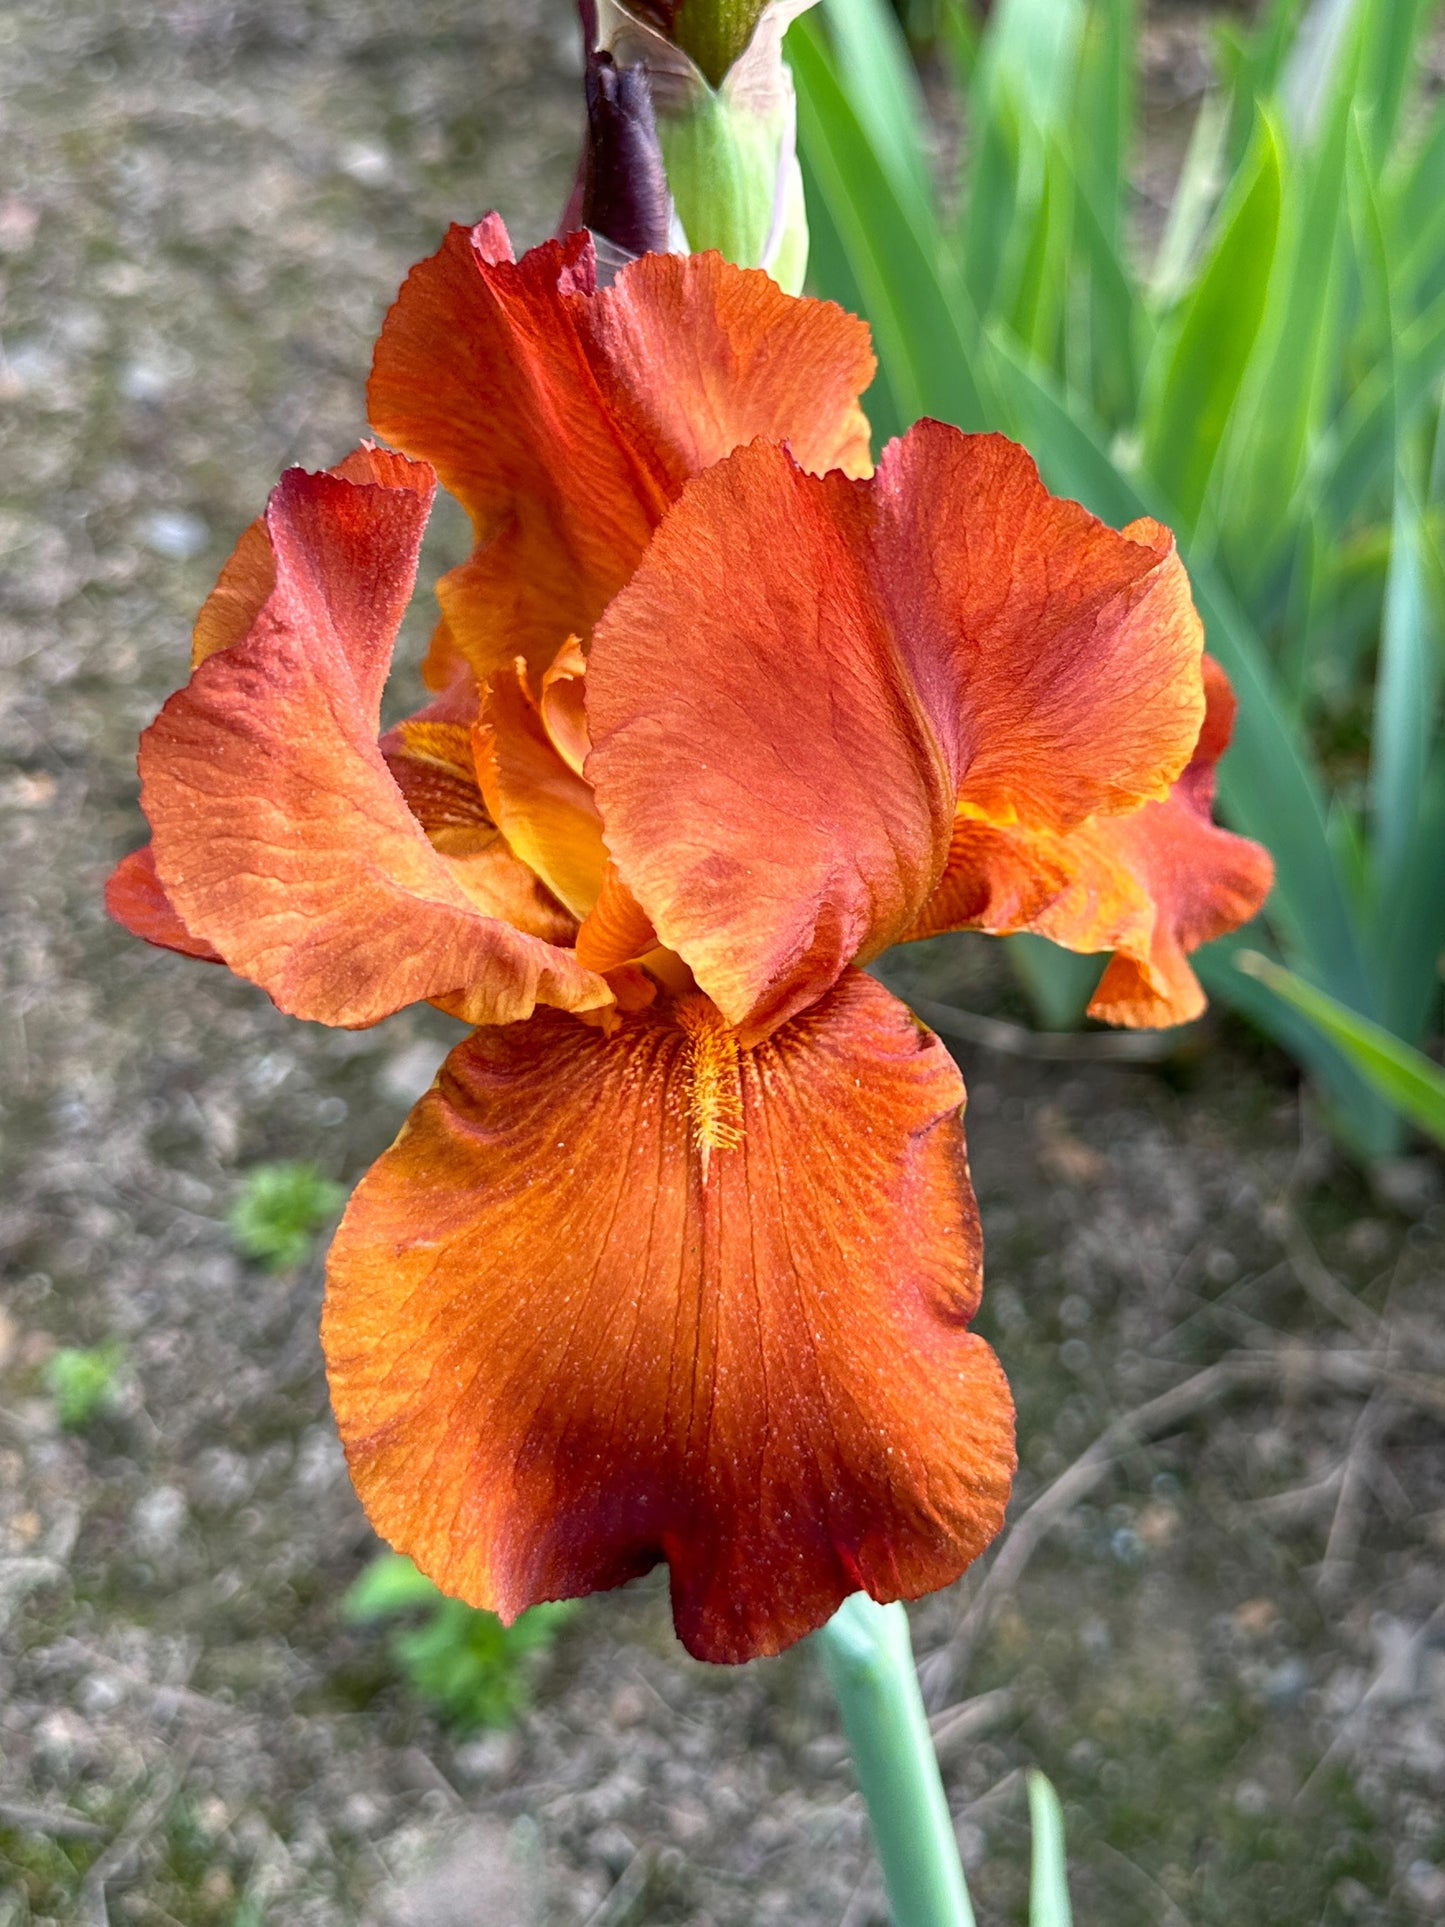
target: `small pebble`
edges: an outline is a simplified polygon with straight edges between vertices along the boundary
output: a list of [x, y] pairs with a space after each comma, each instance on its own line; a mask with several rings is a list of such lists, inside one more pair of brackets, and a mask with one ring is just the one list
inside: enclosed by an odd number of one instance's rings
[[143, 538], [150, 549], [169, 560], [183, 561], [192, 559], [204, 550], [209, 540], [209, 531], [205, 522], [191, 512], [160, 509], [147, 518], [143, 528]]

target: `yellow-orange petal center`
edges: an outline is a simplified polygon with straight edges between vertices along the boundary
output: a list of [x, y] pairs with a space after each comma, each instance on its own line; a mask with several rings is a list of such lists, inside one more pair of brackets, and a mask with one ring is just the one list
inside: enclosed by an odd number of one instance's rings
[[590, 746], [584, 699], [586, 662], [579, 640], [571, 636], [542, 676], [539, 705], [544, 727], [554, 747], [571, 770], [580, 777]]
[[470, 728], [464, 724], [412, 718], [398, 725], [399, 752], [388, 756], [388, 765], [413, 813], [436, 845], [438, 836], [448, 831], [483, 829], [495, 833], [476, 779]]
[[541, 703], [532, 688], [524, 659], [519, 657], [511, 667], [498, 670], [488, 685], [472, 738], [475, 775], [488, 810], [513, 851], [578, 919], [584, 918], [599, 897], [608, 858], [590, 785], [559, 753], [545, 724]]

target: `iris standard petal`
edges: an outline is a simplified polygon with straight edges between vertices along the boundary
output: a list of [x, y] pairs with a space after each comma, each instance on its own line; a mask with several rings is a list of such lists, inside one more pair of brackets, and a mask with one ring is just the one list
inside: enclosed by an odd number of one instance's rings
[[1202, 716], [1201, 630], [1171, 540], [1152, 523], [1121, 534], [1045, 490], [1030, 457], [1013, 443], [924, 422], [888, 450], [871, 481], [805, 474], [783, 449], [756, 442], [690, 483], [596, 631], [587, 673], [588, 762], [612, 859], [663, 943], [681, 954], [730, 1022], [756, 1037], [818, 997], [852, 959], [871, 957], [911, 929], [944, 873], [959, 810], [977, 821], [1063, 832], [1097, 811], [1123, 811], [1165, 794], [1190, 757]]
[[440, 251], [410, 273], [378, 342], [369, 393], [371, 421], [391, 442], [431, 464], [472, 515], [479, 547], [438, 586], [450, 634], [484, 681], [520, 654], [537, 676], [570, 635], [584, 637], [635, 566], [662, 514], [688, 477], [757, 435], [790, 442], [803, 466], [867, 471], [868, 429], [857, 400], [875, 369], [866, 326], [831, 304], [784, 295], [764, 273], [733, 268], [718, 256], [643, 256], [599, 292], [591, 239], [583, 233], [542, 245], [515, 262], [503, 222], [494, 214], [471, 230], [454, 226]]

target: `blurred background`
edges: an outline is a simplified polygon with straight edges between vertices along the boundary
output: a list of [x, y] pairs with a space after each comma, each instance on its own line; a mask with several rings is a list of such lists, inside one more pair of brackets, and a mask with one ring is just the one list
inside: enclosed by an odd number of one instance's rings
[[[1089, 983], [1057, 953], [959, 938], [888, 959], [886, 975], [946, 1031], [963, 1067], [989, 1259], [983, 1329], [1004, 1356], [1019, 1401], [1022, 1468], [1010, 1536], [978, 1573], [915, 1611], [915, 1644], [981, 1923], [1024, 1920], [1028, 1844], [1022, 1769], [1043, 1766], [1066, 1805], [1077, 1920], [1118, 1927], [1445, 1921], [1445, 1178], [1435, 1144], [1445, 873], [1445, 772], [1438, 747], [1445, 318], [1445, 55], [1437, 9], [1412, 0], [1250, 8], [1034, 0], [885, 12], [831, 0], [794, 33], [818, 286], [870, 314], [884, 367], [868, 405], [881, 436], [923, 411], [1020, 435], [1056, 486], [1120, 523], [1148, 506], [1181, 531], [1211, 635], [1245, 703], [1223, 790], [1230, 819], [1274, 847], [1282, 879], [1271, 922], [1245, 939], [1277, 967], [1263, 980], [1214, 955], [1210, 1017], [1139, 1056], [1078, 1021]], [[215, 1927], [677, 1922], [863, 1927], [886, 1919], [828, 1690], [806, 1649], [735, 1673], [692, 1664], [675, 1644], [659, 1578], [501, 1633], [382, 1558], [345, 1480], [316, 1340], [325, 1236], [347, 1188], [388, 1141], [457, 1031], [427, 1011], [352, 1036], [295, 1024], [230, 976], [143, 948], [104, 921], [107, 868], [139, 839], [134, 738], [185, 672], [192, 615], [282, 466], [333, 462], [361, 436], [369, 345], [404, 271], [452, 221], [500, 207], [521, 246], [554, 226], [577, 156], [580, 55], [568, 0], [62, 5], [6, 0], [0, 11], [0, 984], [0, 1265], [0, 1925], [113, 1921]], [[427, 577], [465, 553], [460, 516], [437, 514]], [[413, 664], [429, 620], [421, 597], [402, 653]]]

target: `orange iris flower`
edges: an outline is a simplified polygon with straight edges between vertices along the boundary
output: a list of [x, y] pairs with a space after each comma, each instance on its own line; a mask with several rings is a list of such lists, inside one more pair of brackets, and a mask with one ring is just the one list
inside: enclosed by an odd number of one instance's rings
[[[862, 323], [711, 256], [644, 256], [599, 292], [586, 235], [514, 257], [495, 216], [413, 270], [380, 338], [369, 396], [374, 425], [405, 454], [365, 446], [327, 474], [287, 473], [227, 564], [197, 623], [192, 677], [144, 735], [139, 760], [153, 844], [122, 862], [109, 889], [113, 913], [151, 942], [225, 962], [299, 1017], [358, 1027], [427, 999], [476, 1025], [354, 1196], [331, 1253], [324, 1333], [335, 1408], [356, 1484], [376, 1526], [449, 1592], [511, 1616], [534, 1602], [614, 1586], [666, 1559], [679, 1635], [695, 1655], [729, 1662], [775, 1651], [824, 1622], [850, 1591], [910, 1598], [954, 1580], [1000, 1528], [1014, 1464], [1012, 1404], [996, 1357], [968, 1328], [980, 1298], [980, 1237], [961, 1124], [962, 1082], [944, 1047], [860, 967], [893, 943], [947, 929], [1036, 930], [1075, 950], [1113, 950], [1093, 1010], [1120, 1023], [1174, 1024], [1202, 1007], [1186, 951], [1254, 914], [1270, 882], [1266, 854], [1211, 824], [1212, 778], [1232, 714], [1168, 532], [1148, 521], [1118, 533], [1046, 491], [1021, 448], [923, 421], [871, 466], [859, 398], [875, 366]], [[437, 476], [468, 507], [474, 554], [442, 581], [426, 708], [378, 738], [380, 702]]]

